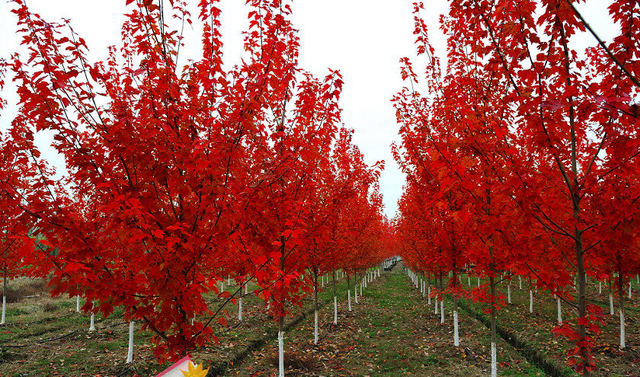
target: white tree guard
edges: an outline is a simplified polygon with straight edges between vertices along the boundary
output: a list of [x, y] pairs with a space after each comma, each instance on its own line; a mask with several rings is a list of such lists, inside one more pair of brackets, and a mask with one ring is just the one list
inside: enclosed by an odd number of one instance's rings
[[522, 290], [522, 279], [519, 275], [519, 289]]
[[562, 313], [561, 300], [559, 297], [557, 300], [557, 320], [559, 324], [562, 324], [563, 320], [562, 317]]
[[613, 315], [615, 314], [614, 309], [613, 295], [610, 292], [609, 296], [610, 310], [610, 315], [614, 316]]
[[626, 347], [625, 320], [625, 316], [623, 311], [621, 310], [619, 311], [620, 317], [620, 348], [622, 348], [622, 349]]
[[129, 326], [129, 337], [128, 352], [127, 356], [126, 363], [132, 363], [133, 361], [134, 338], [134, 321], [130, 321]]
[[6, 297], [3, 293], [2, 304], [2, 311], [0, 320], [0, 324], [2, 324], [2, 325], [6, 323]]
[[279, 377], [283, 377], [285, 376], [284, 369], [284, 336], [282, 331], [278, 331], [278, 339], [279, 361]]
[[491, 345], [491, 376], [493, 377], [497, 377], [497, 356], [496, 343], [492, 342]]
[[460, 344], [459, 340], [459, 336], [458, 311], [456, 310], [455, 309], [453, 313], [454, 327], [454, 346], [458, 347]]
[[314, 344], [318, 345], [318, 314], [317, 310], [314, 310]]

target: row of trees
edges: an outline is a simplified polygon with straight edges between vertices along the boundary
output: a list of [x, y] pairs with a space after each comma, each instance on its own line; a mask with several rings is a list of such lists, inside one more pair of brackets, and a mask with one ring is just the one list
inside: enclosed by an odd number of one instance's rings
[[[456, 298], [462, 294], [458, 275], [461, 268], [473, 265], [473, 273], [488, 280], [487, 289], [478, 296], [490, 304], [494, 355], [496, 312], [503, 298], [497, 287], [499, 281], [517, 275], [535, 280], [539, 288], [548, 290], [575, 309], [575, 320], [560, 324], [556, 330], [576, 344], [569, 354], [570, 364], [585, 375], [595, 367], [591, 350], [603, 316], [600, 307], [587, 302], [587, 278], [614, 280], [618, 291], [621, 323], [624, 327], [624, 290], [630, 278], [640, 271], [638, 219], [640, 215], [640, 126], [637, 109], [640, 70], [639, 7], [637, 2], [612, 2], [608, 13], [620, 31], [612, 40], [604, 44], [569, 0], [489, 1], [464, 0], [451, 2], [450, 14], [440, 25], [448, 38], [446, 71], [443, 75], [419, 13], [423, 5], [415, 4], [415, 32], [419, 54], [426, 57], [428, 65], [422, 87], [409, 59], [404, 59], [403, 76], [409, 84], [394, 98], [402, 141], [395, 149], [395, 156], [409, 179], [395, 224], [404, 260], [414, 269], [449, 281], [445, 289]], [[589, 33], [599, 44], [584, 51], [575, 51], [572, 41], [578, 33]]]
[[[341, 125], [338, 102], [342, 84], [338, 71], [320, 80], [298, 67], [298, 39], [291, 24], [289, 3], [279, 0], [250, 0], [249, 28], [244, 35], [245, 56], [240, 65], [224, 68], [219, 16], [215, 1], [199, 1], [197, 18], [193, 21], [184, 2], [130, 0], [121, 48], [112, 47], [106, 62], [89, 62], [84, 40], [73, 32], [68, 22], [50, 23], [30, 11], [23, 0], [13, 2], [27, 56], [15, 55], [0, 64], [0, 75], [10, 70], [19, 95], [19, 111], [8, 130], [1, 135], [0, 195], [4, 281], [16, 274], [48, 277], [54, 293], [86, 297], [85, 310], [109, 315], [117, 305], [123, 307], [126, 319], [140, 321], [143, 328], [154, 332], [155, 353], [160, 360], [177, 358], [215, 338], [213, 324], [222, 319], [223, 305], [234, 300], [234, 292], [219, 292], [220, 282], [231, 275], [241, 285], [252, 278], [281, 330], [292, 305], [299, 305], [302, 297], [318, 289], [318, 276], [340, 268], [352, 275], [384, 260], [391, 231], [383, 216], [377, 183], [382, 164], [367, 166], [349, 131]], [[200, 57], [179, 65], [184, 45], [180, 27], [193, 22], [202, 28]], [[65, 167], [56, 172], [33, 141], [37, 133], [46, 131], [54, 137], [53, 147], [64, 158]], [[220, 308], [208, 307], [204, 295], [213, 292], [228, 298]]]

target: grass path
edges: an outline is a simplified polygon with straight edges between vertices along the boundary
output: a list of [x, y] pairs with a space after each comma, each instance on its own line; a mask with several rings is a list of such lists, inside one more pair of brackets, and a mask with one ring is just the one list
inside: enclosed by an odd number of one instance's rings
[[[364, 298], [348, 313], [344, 299], [347, 293], [342, 286], [339, 295], [341, 302], [338, 326], [332, 325], [332, 314], [329, 306], [320, 313], [321, 341], [317, 346], [312, 343], [312, 317], [296, 328], [286, 334], [285, 352], [288, 376], [485, 376], [489, 373], [488, 346], [488, 330], [474, 319], [461, 315], [462, 347], [452, 346], [452, 330], [449, 306], [445, 306], [447, 321], [443, 326], [425, 301], [413, 287], [401, 267], [397, 266], [392, 272], [385, 273], [365, 290]], [[227, 376], [275, 376], [277, 351], [275, 342], [271, 342], [259, 350], [254, 351], [248, 359], [227, 371]], [[505, 343], [500, 345], [501, 376], [544, 376], [542, 372], [533, 367], [510, 346]]]
[[[313, 316], [311, 299], [306, 299], [302, 309], [295, 309], [295, 316], [308, 312], [285, 332], [287, 376], [489, 376], [489, 330], [468, 312], [460, 311], [460, 347], [453, 347], [451, 301], [445, 301], [446, 322], [442, 325], [428, 301], [413, 285], [400, 264], [371, 283], [358, 303], [353, 302], [353, 311], [347, 311], [346, 279], [337, 284], [339, 308], [339, 325], [333, 325], [332, 290], [328, 284], [320, 295], [321, 301], [328, 302], [319, 313], [320, 343], [313, 345]], [[148, 342], [150, 333], [137, 333], [133, 365], [124, 363], [127, 346], [127, 327], [118, 311], [109, 318], [97, 318], [97, 331], [88, 333], [88, 315], [75, 312], [75, 300], [65, 297], [52, 299], [43, 294], [10, 305], [7, 318], [9, 323], [0, 328], [0, 376], [38, 376], [45, 375], [78, 376], [153, 376], [169, 365], [157, 365]], [[245, 317], [241, 323], [237, 318], [237, 305], [230, 305], [226, 314], [229, 324], [217, 329], [220, 342], [193, 352], [191, 358], [228, 376], [275, 376], [277, 368], [277, 343], [275, 336], [276, 323], [263, 312], [263, 303], [250, 291], [244, 301]], [[526, 311], [528, 296], [526, 286], [522, 290], [513, 288], [514, 304], [501, 309], [498, 323], [516, 334], [545, 358], [555, 359], [559, 366], [564, 365], [564, 344], [548, 333], [555, 320], [555, 302], [542, 294], [536, 301], [534, 315]], [[600, 375], [632, 376], [640, 360], [636, 348], [638, 333], [636, 329], [638, 301], [635, 294], [629, 305], [629, 351], [615, 351], [615, 321], [607, 325], [603, 348], [598, 349], [598, 357], [603, 363]], [[509, 344], [500, 339], [497, 346], [500, 376], [544, 376], [543, 372], [533, 366]], [[484, 304], [467, 303], [471, 309], [480, 314]], [[216, 297], [211, 297], [211, 307], [218, 305]], [[604, 301], [607, 295], [603, 294], [593, 297]]]

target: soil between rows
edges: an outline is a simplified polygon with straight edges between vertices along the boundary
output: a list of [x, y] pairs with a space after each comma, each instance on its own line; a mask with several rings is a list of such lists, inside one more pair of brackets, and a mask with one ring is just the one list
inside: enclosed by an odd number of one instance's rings
[[[311, 300], [306, 300], [303, 308], [297, 310], [297, 316], [304, 315], [285, 333], [287, 376], [485, 376], [489, 374], [489, 330], [471, 314], [460, 311], [461, 347], [454, 347], [450, 301], [445, 303], [446, 320], [443, 325], [433, 309], [414, 287], [400, 265], [369, 285], [359, 303], [352, 302], [352, 312], [347, 311], [345, 279], [338, 284], [339, 310], [339, 324], [334, 326], [331, 287], [320, 295], [325, 304], [320, 311], [320, 343], [313, 345], [313, 316]], [[88, 316], [74, 312], [75, 300], [67, 298], [49, 298], [43, 295], [26, 299], [10, 305], [7, 315], [8, 324], [0, 328], [0, 376], [34, 376], [51, 375], [74, 376], [153, 376], [170, 364], [158, 365], [153, 358], [148, 333], [137, 333], [134, 364], [125, 364], [128, 328], [118, 312], [106, 319], [97, 318], [97, 332], [88, 332]], [[250, 294], [245, 298], [243, 322], [238, 321], [235, 305], [228, 309], [229, 325], [219, 330], [220, 343], [193, 352], [192, 358], [222, 375], [237, 376], [276, 376], [277, 358], [276, 323], [262, 312], [261, 301]], [[524, 310], [526, 291], [513, 290], [514, 304], [500, 311], [500, 323], [539, 350], [542, 355], [563, 369], [564, 365], [562, 342], [548, 334], [553, 322], [554, 303], [544, 298], [536, 304], [536, 315], [527, 315]], [[637, 311], [629, 310], [628, 349], [625, 353], [615, 349], [612, 336], [600, 337], [605, 341], [598, 350], [602, 365], [597, 375], [633, 376], [638, 356], [634, 351], [639, 334], [633, 326], [636, 321]], [[512, 346], [501, 340], [498, 345], [499, 373], [504, 376], [544, 376], [544, 372], [532, 364]], [[481, 311], [481, 304], [468, 303], [471, 310]]]

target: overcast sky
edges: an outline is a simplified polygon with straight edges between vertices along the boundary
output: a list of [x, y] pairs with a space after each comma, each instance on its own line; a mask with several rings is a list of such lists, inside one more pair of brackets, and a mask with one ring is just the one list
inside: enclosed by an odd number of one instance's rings
[[[404, 182], [404, 177], [393, 160], [390, 151], [391, 142], [398, 139], [391, 97], [402, 88], [399, 70], [399, 59], [404, 56], [414, 57], [412, 1], [407, 0], [296, 0], [293, 6], [293, 21], [301, 39], [300, 66], [323, 78], [328, 68], [341, 70], [345, 82], [341, 104], [344, 123], [355, 130], [354, 138], [369, 165], [384, 159], [386, 167], [381, 179], [381, 187], [388, 216], [393, 218]], [[119, 44], [125, 0], [28, 0], [30, 7], [51, 22], [64, 17], [72, 20], [73, 27], [87, 42], [93, 59], [104, 59], [107, 45]], [[247, 26], [244, 0], [222, 0], [219, 5], [223, 11], [223, 34], [225, 38], [225, 54], [228, 59], [239, 55], [242, 47], [241, 31]], [[11, 5], [4, 0], [0, 0], [0, 57], [5, 57], [18, 43], [15, 36], [15, 17], [9, 12]], [[444, 40], [438, 29], [438, 18], [448, 9], [446, 0], [426, 0], [425, 18], [437, 53], [444, 56]], [[601, 25], [604, 8], [611, 0], [591, 0], [588, 9], [583, 9], [586, 17], [598, 30], [607, 29], [606, 23]], [[11, 106], [0, 119], [0, 128], [6, 127], [16, 107]], [[9, 93], [2, 93], [4, 97], [15, 104], [15, 98]], [[584, 44], [591, 44], [592, 39], [586, 38]]]

